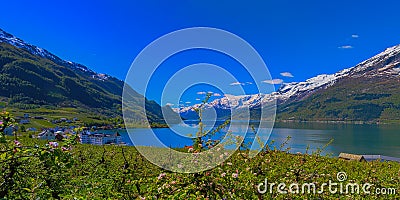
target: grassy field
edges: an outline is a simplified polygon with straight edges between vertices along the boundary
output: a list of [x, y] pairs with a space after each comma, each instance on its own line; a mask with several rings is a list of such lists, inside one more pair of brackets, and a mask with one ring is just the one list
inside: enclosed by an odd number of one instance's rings
[[[29, 123], [23, 125], [26, 129], [32, 127], [39, 130], [43, 128], [53, 128], [57, 126], [61, 127], [78, 126], [83, 127], [111, 125], [118, 127], [122, 126], [122, 117], [107, 117], [96, 112], [89, 112], [86, 110], [75, 108], [59, 108], [55, 109], [42, 107], [43, 108], [26, 109], [8, 108], [6, 109], [16, 117], [23, 118], [24, 114], [30, 114]], [[73, 122], [67, 123], [68, 122], [51, 123], [55, 120], [60, 120], [61, 118], [65, 118]], [[40, 117], [44, 119], [35, 119], [35, 117]], [[76, 121], [72, 120], [77, 117]]]
[[[293, 154], [275, 150], [265, 151], [250, 159], [246, 151], [238, 152], [214, 169], [194, 174], [185, 174], [166, 171], [148, 162], [134, 147], [108, 146], [98, 146], [77, 144], [73, 147], [70, 153], [73, 159], [72, 165], [67, 167], [54, 161], [57, 165], [56, 170], [47, 169], [39, 164], [41, 159], [32, 158], [28, 161], [20, 161], [25, 165], [23, 169], [25, 176], [17, 176], [14, 186], [9, 190], [8, 199], [24, 198], [29, 199], [53, 199], [55, 192], [60, 198], [67, 199], [205, 199], [345, 199], [400, 199], [400, 164], [392, 162], [365, 162], [347, 161], [317, 155]], [[35, 144], [44, 145], [45, 141], [30, 139], [25, 137], [18, 140], [27, 146]], [[346, 187], [349, 183], [361, 185], [358, 193], [346, 193]], [[302, 191], [302, 184], [315, 184], [316, 192], [312, 192]], [[339, 184], [332, 189], [337, 188], [335, 193], [331, 192], [326, 185], [323, 191], [319, 193], [324, 184], [330, 182]], [[264, 194], [258, 192], [258, 186], [267, 180], [268, 186]], [[364, 193], [361, 187], [367, 183], [372, 185], [368, 190], [370, 194]], [[395, 194], [377, 194], [378, 189], [383, 188]], [[291, 191], [287, 188], [292, 184], [296, 184], [300, 186], [298, 193], [291, 193], [296, 191], [294, 186]], [[284, 194], [280, 193], [278, 189], [278, 184], [285, 184]], [[339, 181], [337, 175], [344, 172], [347, 178]], [[339, 185], [343, 184], [342, 193]], [[52, 177], [51, 182], [46, 179]], [[275, 184], [271, 190], [271, 183]], [[7, 172], [3, 171], [2, 177]], [[265, 184], [259, 188], [263, 189]]]

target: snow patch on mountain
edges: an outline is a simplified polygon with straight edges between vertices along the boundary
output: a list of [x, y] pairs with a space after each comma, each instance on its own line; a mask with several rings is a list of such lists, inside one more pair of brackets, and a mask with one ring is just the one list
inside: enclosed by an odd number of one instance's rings
[[56, 63], [69, 67], [72, 69], [81, 71], [89, 74], [89, 76], [95, 79], [103, 81], [108, 79], [110, 76], [103, 74], [97, 73], [91, 70], [85, 66], [74, 62], [63, 60], [48, 51], [44, 49], [28, 43], [0, 29], [0, 42], [4, 42], [19, 48], [26, 50], [35, 55], [37, 55], [44, 58], [49, 59]]
[[[205, 105], [205, 108], [212, 107], [219, 109], [240, 109], [245, 107], [254, 108], [262, 106], [266, 103], [271, 102], [277, 100], [281, 101], [285, 101], [298, 94], [303, 92], [312, 91], [319, 88], [323, 86], [327, 86], [328, 87], [332, 85], [339, 79], [348, 76], [352, 68], [349, 68], [334, 74], [324, 74], [308, 79], [304, 82], [300, 82], [284, 83], [277, 92], [274, 92], [270, 94], [239, 95], [238, 96], [227, 94], [225, 94], [223, 98], [213, 100]], [[180, 113], [185, 113], [199, 108], [201, 104], [195, 104], [197, 105], [173, 109]]]
[[[205, 105], [205, 107], [213, 107], [219, 109], [233, 109], [242, 108], [247, 105], [250, 108], [258, 108], [266, 103], [274, 101], [281, 102], [285, 102], [293, 98], [300, 97], [311, 93], [321, 88], [331, 87], [341, 79], [347, 77], [351, 77], [362, 76], [373, 68], [379, 66], [379, 68], [374, 71], [373, 75], [391, 75], [400, 76], [400, 45], [398, 45], [387, 49], [381, 53], [353, 67], [342, 70], [334, 74], [321, 74], [302, 82], [283, 83], [277, 91], [270, 94], [238, 95], [238, 96], [226, 94], [223, 98], [217, 99]], [[187, 107], [177, 108], [173, 109], [180, 114], [195, 111], [195, 109], [200, 107], [201, 103]], [[391, 59], [396, 57], [398, 61]]]
[[382, 62], [386, 60], [399, 54], [400, 52], [400, 45], [398, 45], [391, 47], [386, 49], [386, 50], [379, 54], [367, 60], [362, 62], [356, 66], [354, 68], [353, 73], [365, 71], [370, 68], [377, 65]]

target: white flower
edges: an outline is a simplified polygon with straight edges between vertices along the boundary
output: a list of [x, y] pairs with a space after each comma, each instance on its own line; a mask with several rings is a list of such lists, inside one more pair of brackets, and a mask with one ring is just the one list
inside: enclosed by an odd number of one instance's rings
[[58, 147], [58, 143], [56, 142], [49, 142], [49, 145], [54, 148], [57, 148]]
[[233, 173], [232, 176], [234, 178], [238, 178], [238, 173]]
[[158, 177], [157, 179], [159, 180], [166, 176], [166, 174], [165, 173], [161, 173]]

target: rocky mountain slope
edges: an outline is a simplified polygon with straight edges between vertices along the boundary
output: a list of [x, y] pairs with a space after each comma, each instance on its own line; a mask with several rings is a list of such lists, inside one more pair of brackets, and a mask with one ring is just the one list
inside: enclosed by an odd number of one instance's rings
[[[0, 99], [7, 102], [8, 106], [23, 109], [39, 108], [44, 106], [57, 108], [58, 107], [67, 107], [80, 108], [84, 111], [91, 112], [95, 112], [107, 116], [121, 116], [121, 98], [124, 82], [118, 79], [105, 74], [96, 73], [85, 66], [74, 62], [64, 60], [42, 48], [27, 43], [0, 29]], [[147, 114], [151, 121], [158, 121], [162, 120], [161, 106], [154, 102], [146, 99]], [[131, 112], [139, 122], [144, 119], [144, 113], [141, 113], [139, 108], [132, 102], [132, 108]], [[132, 90], [132, 100], [144, 97]]]
[[[253, 114], [257, 112], [261, 106], [273, 100], [278, 102], [278, 119], [305, 120], [352, 120], [365, 121], [396, 120], [400, 120], [400, 45], [398, 45], [387, 49], [383, 52], [353, 67], [341, 71], [334, 74], [322, 74], [302, 82], [284, 83], [277, 91], [270, 94], [261, 94], [237, 96], [227, 95], [221, 99], [217, 99], [207, 104], [206, 107], [212, 107], [216, 109], [219, 117], [222, 118], [229, 116], [229, 109], [238, 109], [244, 106], [249, 106]], [[193, 106], [176, 109], [184, 118], [195, 118], [194, 108], [200, 105]]]

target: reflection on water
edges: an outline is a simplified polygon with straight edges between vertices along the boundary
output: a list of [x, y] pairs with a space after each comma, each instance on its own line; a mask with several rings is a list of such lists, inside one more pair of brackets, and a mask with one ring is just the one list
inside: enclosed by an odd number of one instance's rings
[[[276, 123], [267, 143], [274, 141], [274, 145], [270, 146], [279, 149], [282, 144], [289, 135], [291, 138], [288, 143], [282, 150], [290, 146], [290, 152], [294, 153], [299, 152], [305, 153], [308, 146], [310, 147], [309, 153], [324, 146], [333, 138], [333, 142], [325, 148], [324, 154], [329, 154], [336, 156], [341, 152], [345, 152], [359, 154], [376, 154], [389, 156], [400, 157], [400, 127], [395, 125], [366, 125], [344, 124], [303, 123]], [[153, 131], [160, 141], [170, 147], [183, 147], [186, 145], [192, 145], [192, 139], [184, 136], [175, 134], [171, 129], [165, 128], [160, 129], [153, 129]], [[148, 137], [151, 132], [147, 129], [132, 129], [131, 137], [134, 138], [135, 145], [154, 146], [160, 146], [156, 143], [149, 141]], [[233, 132], [237, 132], [243, 134], [247, 130], [245, 143], [254, 140], [255, 136], [251, 129], [247, 129], [247, 126], [236, 123], [228, 128]], [[134, 145], [125, 130], [119, 130], [125, 142], [129, 145]], [[213, 136], [212, 139], [221, 139], [225, 134], [228, 129], [224, 129], [224, 131]], [[196, 135], [195, 131], [187, 134]], [[193, 121], [189, 126], [195, 126]], [[268, 137], [269, 133], [263, 136]], [[196, 129], [190, 129], [193, 131]]]

